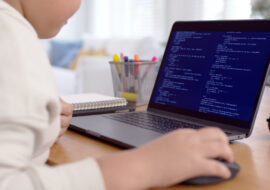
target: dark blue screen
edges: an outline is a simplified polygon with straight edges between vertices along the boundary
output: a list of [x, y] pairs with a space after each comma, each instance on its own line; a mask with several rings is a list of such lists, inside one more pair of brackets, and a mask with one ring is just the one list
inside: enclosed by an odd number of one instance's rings
[[151, 101], [155, 103], [206, 113], [237, 119], [245, 121], [249, 121], [252, 114], [266, 65], [268, 58], [270, 42], [270, 33], [266, 32], [202, 32], [183, 31], [172, 33], [163, 61], [153, 94]]

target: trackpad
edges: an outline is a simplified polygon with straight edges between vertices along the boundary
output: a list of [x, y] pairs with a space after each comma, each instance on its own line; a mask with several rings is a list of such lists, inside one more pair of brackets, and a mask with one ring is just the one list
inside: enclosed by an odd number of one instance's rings
[[75, 126], [81, 130], [79, 131], [83, 131], [88, 134], [93, 135], [104, 140], [109, 141], [112, 143], [115, 143], [121, 146], [122, 145], [125, 147], [137, 147], [142, 145], [148, 142], [161, 136], [162, 134], [142, 128], [121, 122], [117, 121], [104, 117], [101, 115], [92, 115], [90, 116], [81, 116], [72, 118], [71, 125]]

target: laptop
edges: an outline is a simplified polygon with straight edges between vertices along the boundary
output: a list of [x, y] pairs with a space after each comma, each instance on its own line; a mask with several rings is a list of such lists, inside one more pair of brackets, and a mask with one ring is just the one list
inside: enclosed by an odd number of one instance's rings
[[93, 136], [125, 148], [140, 146], [167, 133], [180, 128], [189, 128], [198, 129], [207, 126], [214, 126], [220, 128], [227, 134], [230, 141], [249, 137], [251, 134], [262, 94], [269, 63], [270, 41], [270, 20], [239, 20], [237, 21], [200, 21], [178, 22], [174, 23], [170, 34], [148, 106], [146, 111], [119, 113], [73, 117], [71, 124], [71, 129]]

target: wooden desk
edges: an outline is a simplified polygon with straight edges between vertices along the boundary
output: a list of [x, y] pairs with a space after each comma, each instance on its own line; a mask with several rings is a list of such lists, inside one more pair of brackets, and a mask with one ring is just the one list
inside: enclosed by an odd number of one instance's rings
[[[270, 114], [270, 87], [267, 87], [264, 92], [258, 115], [256, 121], [252, 135], [248, 138], [234, 143], [231, 146], [234, 152], [236, 162], [241, 166], [241, 170], [237, 176], [232, 180], [218, 184], [205, 186], [187, 186], [181, 185], [165, 189], [176, 190], [182, 190], [189, 189], [200, 190], [205, 189], [214, 190], [218, 189], [223, 190], [235, 189], [256, 190], [266, 190], [270, 189], [270, 133], [267, 127], [266, 119]], [[49, 160], [49, 164], [60, 164], [67, 163], [82, 159], [90, 156], [93, 157], [97, 157], [107, 155], [121, 150], [121, 149], [106, 143], [76, 133], [68, 130], [67, 133], [61, 138], [59, 142], [52, 147]]]

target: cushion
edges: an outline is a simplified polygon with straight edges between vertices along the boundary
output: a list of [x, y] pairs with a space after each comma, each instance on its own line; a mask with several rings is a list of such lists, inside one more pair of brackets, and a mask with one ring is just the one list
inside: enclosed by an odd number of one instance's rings
[[60, 67], [67, 68], [71, 65], [72, 61], [74, 60], [83, 44], [82, 40], [67, 41], [61, 40], [51, 40], [50, 43], [50, 56], [51, 64], [54, 66]]

